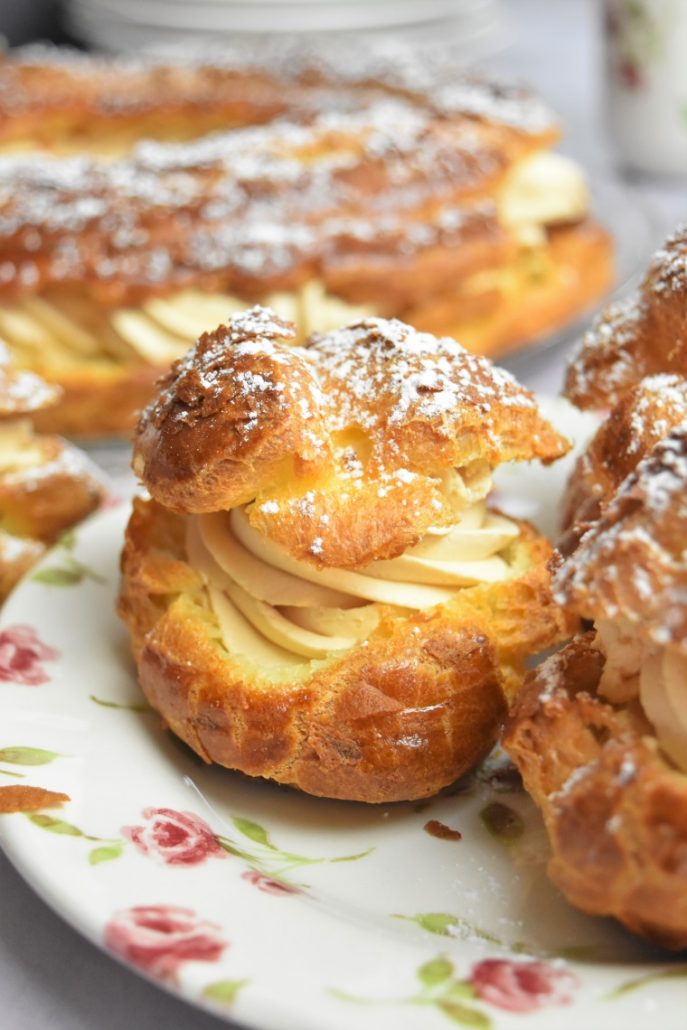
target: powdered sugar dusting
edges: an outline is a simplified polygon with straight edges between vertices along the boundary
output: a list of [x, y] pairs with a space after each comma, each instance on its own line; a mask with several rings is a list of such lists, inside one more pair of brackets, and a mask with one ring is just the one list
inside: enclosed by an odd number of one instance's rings
[[491, 365], [488, 360], [469, 353], [454, 340], [416, 331], [400, 321], [369, 318], [347, 328], [314, 337], [308, 353], [325, 378], [327, 392], [332, 399], [336, 428], [356, 425], [367, 431], [406, 426], [415, 421], [434, 421], [439, 432], [450, 436], [467, 417], [480, 417], [485, 435], [495, 435], [503, 407], [531, 411], [536, 408], [533, 397], [517, 385], [510, 374]]
[[311, 44], [303, 36], [252, 40], [191, 43], [113, 58], [42, 44], [14, 50], [0, 65], [0, 112], [20, 114], [44, 105], [46, 80], [25, 73], [39, 68], [67, 110], [76, 97], [86, 109], [102, 115], [161, 109], [172, 100], [190, 107], [222, 103], [242, 95], [261, 106], [267, 116], [283, 113], [285, 89], [291, 106], [307, 110], [317, 106], [335, 109], [385, 95], [401, 94], [443, 110], [488, 118], [525, 132], [549, 131], [555, 122], [549, 108], [522, 86], [457, 75], [452, 45], [432, 41], [431, 52], [417, 42], [410, 46], [398, 39], [368, 40], [365, 46], [339, 38], [333, 47], [320, 37]]
[[0, 353], [0, 418], [13, 418], [18, 415], [33, 412], [46, 407], [55, 402], [60, 394], [60, 389], [44, 381], [31, 373], [11, 368], [4, 364]]
[[[531, 146], [526, 134], [549, 132], [552, 123], [545, 107], [520, 88], [471, 78], [439, 75], [432, 60], [426, 69], [411, 67], [396, 50], [384, 51], [367, 63], [354, 54], [340, 63], [312, 54], [259, 64], [237, 52], [176, 55], [177, 65], [155, 64], [155, 58], [122, 62], [34, 50], [0, 63], [0, 110], [12, 108], [24, 73], [45, 64], [42, 88], [53, 82], [53, 103], [60, 109], [60, 88], [77, 90], [80, 112], [89, 102], [127, 111], [129, 103], [179, 104], [185, 89], [201, 106], [219, 102], [223, 85], [235, 99], [248, 89], [246, 116], [260, 122], [183, 144], [142, 142], [129, 157], [107, 163], [80, 158], [57, 160], [13, 156], [0, 159], [0, 284], [10, 293], [30, 292], [48, 284], [96, 282], [117, 291], [116, 303], [132, 301], [155, 290], [206, 283], [254, 298], [266, 284], [303, 271], [335, 276], [346, 262], [361, 256], [372, 264], [396, 255], [410, 256], [437, 245], [458, 250], [474, 239], [499, 241], [502, 236], [491, 195], [502, 174]], [[117, 102], [117, 75], [131, 79]], [[253, 94], [272, 96], [264, 111]], [[259, 67], [262, 80], [240, 78]], [[139, 88], [148, 75], [155, 88]]]
[[642, 441], [649, 436], [655, 440], [665, 437], [676, 424], [687, 418], [687, 380], [673, 375], [662, 374], [644, 378], [637, 393], [636, 401], [633, 405], [630, 416], [631, 439], [628, 445], [628, 452], [633, 453], [640, 449]]
[[[45, 157], [0, 157], [0, 236], [6, 240], [1, 279], [9, 289], [27, 291], [48, 283], [99, 280], [141, 291], [212, 277], [230, 287], [264, 282], [304, 266], [318, 265], [320, 274], [361, 252], [370, 259], [398, 251], [408, 255], [436, 244], [457, 247], [474, 237], [500, 233], [494, 203], [472, 195], [504, 170], [504, 149], [488, 132], [471, 122], [442, 123], [405, 101], [387, 99], [355, 114], [319, 114], [307, 125], [283, 122], [220, 134], [185, 145], [141, 144], [130, 158], [104, 164], [82, 158], [55, 161]], [[431, 214], [423, 213], [431, 198]]]
[[[256, 307], [233, 317], [226, 325], [204, 336], [168, 374], [159, 398], [144, 412], [142, 425], [151, 420], [158, 427], [170, 419], [178, 426], [195, 423], [199, 417], [229, 412], [237, 440], [226, 439], [227, 455], [255, 434], [268, 436], [278, 422], [291, 426], [289, 439], [314, 454], [338, 448], [341, 475], [356, 484], [365, 474], [364, 462], [353, 447], [335, 444], [335, 437], [353, 430], [366, 432], [372, 444], [380, 496], [413, 482], [417, 474], [412, 465], [418, 459], [424, 472], [457, 464], [453, 443], [464, 434], [465, 461], [486, 459], [494, 464], [518, 455], [536, 456], [539, 434], [551, 434], [543, 444], [554, 452], [560, 441], [538, 414], [534, 398], [506, 372], [492, 366], [488, 360], [471, 354], [453, 340], [421, 333], [399, 321], [370, 318], [325, 335], [316, 335], [304, 349], [284, 345], [295, 331], [267, 309]], [[435, 447], [425, 456], [423, 434], [416, 436], [418, 425], [447, 442], [447, 450]], [[299, 501], [305, 515], [312, 499], [307, 492]]]
[[[271, 311], [257, 306], [235, 316], [225, 325], [210, 333], [203, 334], [195, 346], [179, 361], [175, 363], [163, 382], [160, 394], [143, 413], [142, 422], [150, 420], [157, 426], [170, 419], [178, 428], [215, 415], [225, 409], [236, 412], [234, 420], [235, 446], [239, 448], [276, 420], [294, 417], [307, 424], [325, 402], [312, 371], [299, 355], [297, 349], [286, 346], [286, 342], [295, 336], [294, 326], [282, 321]], [[312, 445], [315, 449], [322, 444], [321, 433], [311, 430]], [[227, 451], [233, 443], [227, 439]]]
[[669, 293], [683, 293], [687, 291], [687, 222], [679, 226], [668, 238], [663, 248], [659, 249], [653, 256], [649, 271], [648, 277], [652, 283], [654, 293], [659, 296]]
[[637, 627], [639, 632], [660, 644], [672, 643], [687, 648], [687, 424], [686, 420], [653, 448], [623, 483], [597, 523], [587, 530], [576, 549], [554, 575], [555, 592], [560, 602], [573, 604], [586, 617], [614, 619], [622, 616]]
[[646, 376], [661, 373], [687, 375], [687, 223], [678, 227], [654, 255], [640, 287], [623, 300], [610, 305], [585, 335], [569, 366], [566, 381], [566, 395], [580, 405], [603, 407], [614, 403], [629, 389]]

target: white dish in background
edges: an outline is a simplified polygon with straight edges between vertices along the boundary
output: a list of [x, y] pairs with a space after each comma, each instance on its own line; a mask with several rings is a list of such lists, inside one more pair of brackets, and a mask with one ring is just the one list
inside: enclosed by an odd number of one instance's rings
[[[40, 818], [11, 814], [0, 817], [0, 841], [16, 867], [47, 903], [84, 935], [195, 1005], [261, 1030], [440, 1030], [458, 1025], [505, 1030], [532, 1025], [552, 1030], [578, 1030], [612, 1021], [628, 1030], [646, 1030], [648, 1019], [662, 1030], [684, 1030], [684, 966], [650, 949], [608, 921], [588, 918], [569, 907], [544, 876], [546, 840], [541, 821], [525, 794], [491, 761], [455, 789], [425, 803], [370, 806], [321, 800], [217, 768], [207, 768], [160, 727], [141, 702], [123, 629], [113, 612], [125, 509], [100, 515], [78, 531], [75, 545], [54, 550], [10, 599], [1, 614], [0, 771], [24, 782], [67, 793], [72, 801]], [[567, 470], [556, 466], [543, 473], [525, 466], [500, 478], [500, 500], [530, 501], [529, 517], [549, 520]], [[579, 414], [557, 401], [551, 409], [564, 433], [580, 432]], [[460, 832], [462, 840], [440, 839], [423, 829], [431, 819]], [[160, 831], [175, 831], [165, 842], [150, 831], [155, 820]]]
[[92, 45], [111, 51], [135, 49], [178, 40], [180, 35], [189, 40], [241, 34], [263, 36], [286, 34], [366, 33], [403, 36], [411, 42], [428, 37], [444, 44], [448, 38], [455, 46], [455, 58], [462, 64], [475, 62], [502, 47], [506, 34], [506, 17], [498, 0], [472, 0], [466, 3], [438, 0], [432, 2], [376, 0], [368, 3], [358, 0], [346, 4], [324, 0], [269, 0], [265, 2], [222, 2], [218, 0], [200, 0], [192, 5], [171, 0], [71, 0], [66, 11], [67, 23], [73, 35]]

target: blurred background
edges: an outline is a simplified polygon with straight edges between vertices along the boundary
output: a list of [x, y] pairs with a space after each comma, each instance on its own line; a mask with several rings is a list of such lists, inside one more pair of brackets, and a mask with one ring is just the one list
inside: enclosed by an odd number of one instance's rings
[[402, 38], [427, 51], [430, 61], [433, 47], [449, 45], [457, 68], [474, 65], [527, 81], [544, 95], [560, 116], [567, 149], [593, 169], [612, 169], [633, 178], [665, 226], [687, 214], [687, 8], [686, 0], [192, 0], [0, 0], [0, 34], [10, 47], [45, 38], [114, 52], [159, 43], [187, 43], [198, 37], [262, 39], [268, 32], [316, 35], [332, 40], [355, 34]]
[[[687, 0], [193, 0], [0, 0], [0, 33], [10, 46], [46, 39], [119, 52], [168, 42], [189, 44], [198, 38], [244, 40], [250, 46], [272, 34], [309, 35], [327, 44], [351, 37], [401, 38], [421, 50], [430, 63], [437, 47], [448, 48], [456, 69], [474, 67], [531, 84], [557, 112], [563, 132], [562, 147], [589, 170], [597, 211], [616, 236], [620, 287], [626, 287], [668, 231], [687, 215], [687, 60]], [[535, 351], [516, 360], [514, 370], [534, 388], [555, 393], [560, 383], [564, 358], [559, 350]]]

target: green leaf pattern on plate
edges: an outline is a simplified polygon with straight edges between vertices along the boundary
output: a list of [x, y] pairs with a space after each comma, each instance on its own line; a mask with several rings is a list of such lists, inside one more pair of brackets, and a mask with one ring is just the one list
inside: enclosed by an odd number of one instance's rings
[[445, 982], [453, 974], [453, 966], [451, 962], [443, 956], [440, 956], [431, 960], [420, 967], [417, 974], [420, 981], [424, 986], [429, 988]]
[[232, 817], [232, 821], [237, 830], [252, 841], [262, 846], [272, 850], [277, 850], [270, 840], [267, 832], [261, 825], [249, 819], [238, 817]]
[[510, 1013], [521, 1015], [549, 1007], [570, 1004], [579, 985], [579, 979], [561, 963], [547, 964], [538, 960], [484, 959], [473, 963], [467, 975], [460, 978], [450, 958], [442, 954], [423, 963], [415, 972], [421, 987], [416, 992], [404, 997], [388, 999], [373, 999], [360, 997], [332, 988], [329, 993], [341, 1000], [369, 1005], [423, 1005], [432, 1007], [452, 1022], [464, 1026], [488, 1029], [493, 1026], [491, 1016], [484, 1010], [484, 1006]]
[[[46, 831], [57, 834], [86, 838], [88, 836], [82, 832], [79, 828], [68, 822], [48, 815], [44, 813], [29, 813], [27, 818], [35, 825]], [[95, 838], [87, 838], [88, 839], [97, 839]]]
[[42, 766], [51, 762], [56, 758], [61, 756], [58, 753], [41, 749], [22, 746], [0, 748], [0, 762], [11, 764], [26, 766]]
[[606, 1000], [615, 1000], [637, 990], [662, 981], [679, 978], [683, 978], [687, 979], [687, 966], [683, 965], [654, 972], [624, 982], [606, 996]]
[[[158, 816], [168, 820], [180, 819], [182, 827], [191, 823], [191, 830], [206, 835], [215, 848], [219, 847], [229, 854], [245, 861], [256, 875], [245, 877], [267, 893], [284, 894], [302, 892], [306, 885], [293, 883], [288, 874], [294, 869], [308, 865], [359, 860], [372, 852], [372, 848], [353, 855], [338, 856], [334, 858], [314, 858], [282, 850], [273, 843], [266, 829], [257, 822], [241, 816], [232, 816], [231, 821], [236, 828], [254, 847], [242, 846], [227, 836], [215, 833], [204, 821], [188, 813], [179, 813], [166, 809], [145, 809], [142, 815], [149, 819]], [[87, 833], [73, 824], [45, 813], [29, 813], [27, 817], [34, 825], [47, 832], [84, 839], [102, 845], [88, 852], [89, 864], [96, 865], [119, 858], [123, 854], [126, 841], [121, 838], [101, 838]], [[205, 849], [201, 849], [197, 858], [182, 858], [180, 864], [194, 865], [205, 858]], [[34, 764], [39, 753], [34, 749], [12, 749], [34, 754]], [[121, 832], [132, 841], [131, 827], [123, 827]], [[51, 752], [40, 752], [42, 756], [57, 755]], [[149, 850], [147, 844], [143, 849], [145, 854]], [[169, 853], [164, 860], [170, 862]], [[50, 757], [40, 761], [51, 761]]]
[[248, 984], [250, 980], [244, 979], [237, 980], [223, 980], [212, 983], [205, 987], [203, 991], [203, 996], [207, 999], [222, 1006], [231, 1006], [240, 990]]
[[368, 1005], [407, 1005], [432, 1007], [453, 1022], [463, 1026], [478, 1027], [488, 1030], [493, 1026], [489, 1016], [476, 1006], [480, 1002], [469, 979], [457, 977], [453, 962], [443, 954], [434, 957], [421, 965], [415, 972], [420, 985], [419, 991], [405, 997], [388, 999], [375, 999], [358, 997], [337, 989], [330, 989], [330, 994], [342, 1001]]
[[100, 584], [104, 583], [103, 577], [71, 556], [65, 556], [60, 565], [47, 566], [38, 570], [31, 578], [35, 582], [54, 587], [64, 587], [78, 585], [85, 579], [90, 579]]
[[115, 843], [96, 848], [90, 851], [88, 858], [90, 865], [95, 865], [118, 858], [123, 854], [123, 841], [117, 841]]
[[486, 941], [504, 947], [503, 942], [495, 935], [474, 925], [466, 920], [454, 914], [429, 912], [431, 913], [421, 913], [410, 916], [396, 914], [394, 918], [410, 921], [415, 923], [428, 932], [441, 936], [457, 938], [464, 938], [471, 937]]
[[54, 587], [65, 587], [78, 585], [87, 578], [102, 585], [106, 582], [104, 578], [87, 565], [75, 558], [71, 552], [74, 550], [77, 540], [76, 535], [71, 530], [62, 534], [57, 543], [55, 550], [61, 549], [65, 553], [59, 557], [56, 564], [42, 567], [32, 575], [31, 579], [35, 582]]
[[146, 704], [128, 703], [120, 703], [100, 698], [92, 694], [88, 696], [90, 700], [99, 706], [110, 709], [129, 711], [138, 714], [155, 714], [155, 710]]
[[62, 819], [57, 818], [41, 812], [27, 813], [27, 818], [36, 826], [50, 833], [80, 838], [93, 842], [115, 845], [122, 843], [118, 839], [102, 838], [88, 834], [75, 825]]
[[224, 835], [216, 834], [216, 839], [220, 846], [230, 854], [247, 862], [253, 870], [270, 878], [257, 884], [265, 890], [269, 890], [270, 884], [301, 892], [307, 889], [306, 885], [294, 882], [289, 875], [293, 870], [307, 865], [328, 864], [357, 861], [368, 856], [375, 849], [371, 848], [355, 854], [325, 858], [320, 857], [314, 858], [282, 850], [274, 844], [265, 828], [260, 824], [244, 817], [232, 816], [232, 823], [239, 832], [256, 846], [252, 848], [239, 845], [236, 841]]

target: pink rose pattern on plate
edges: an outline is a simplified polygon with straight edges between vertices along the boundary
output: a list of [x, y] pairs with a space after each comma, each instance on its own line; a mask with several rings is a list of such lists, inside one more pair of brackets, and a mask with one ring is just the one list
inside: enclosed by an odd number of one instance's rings
[[[490, 1030], [495, 1026], [492, 1019], [478, 1004], [486, 1004], [513, 1014], [527, 1014], [548, 1006], [570, 1004], [579, 983], [577, 977], [565, 968], [540, 961], [517, 961], [506, 959], [486, 959], [475, 964], [467, 977], [459, 977], [451, 959], [445, 955], [438, 955], [426, 962], [415, 971], [419, 986], [413, 995], [395, 999], [386, 999], [389, 1003], [432, 1007], [455, 1023]], [[335, 989], [333, 994], [342, 1000], [364, 1004], [379, 1004], [379, 999], [354, 996]]]
[[32, 627], [25, 625], [14, 625], [0, 631], [0, 680], [30, 686], [38, 686], [48, 682], [50, 678], [41, 663], [58, 659], [61, 655], [57, 649], [45, 644], [40, 640]]
[[116, 912], [104, 928], [104, 943], [111, 951], [144, 972], [170, 983], [176, 983], [180, 967], [187, 961], [216, 962], [229, 944], [221, 935], [220, 926], [199, 919], [194, 911], [188, 908], [166, 905], [142, 905]]
[[143, 854], [156, 856], [166, 864], [173, 865], [195, 865], [203, 862], [210, 857], [226, 858], [228, 854], [219, 844], [210, 826], [200, 817], [192, 813], [163, 808], [148, 807], [143, 810], [142, 815], [147, 822], [146, 826], [124, 826], [121, 831], [124, 837], [134, 843]]
[[487, 959], [478, 963], [472, 968], [469, 980], [480, 1000], [507, 1011], [517, 1013], [528, 1013], [550, 1005], [566, 1005], [572, 1003], [574, 992], [579, 984], [576, 976], [569, 971], [540, 961], [517, 962], [505, 959]]
[[247, 870], [241, 874], [241, 878], [255, 886], [260, 890], [269, 894], [282, 896], [287, 895], [302, 894], [303, 891], [291, 884], [265, 875], [256, 870]]
[[288, 875], [293, 869], [306, 865], [355, 860], [366, 856], [370, 850], [355, 855], [341, 856], [331, 859], [313, 858], [284, 851], [274, 844], [263, 826], [245, 817], [231, 816], [234, 827], [251, 844], [239, 843], [233, 838], [217, 833], [199, 816], [194, 813], [159, 807], [147, 807], [141, 811], [147, 825], [123, 826], [120, 831], [124, 839], [133, 843], [141, 853], [160, 860], [167, 865], [189, 866], [199, 864], [212, 857], [222, 858], [231, 855], [249, 863], [251, 868], [241, 875], [260, 890], [276, 895], [304, 893], [303, 886], [292, 883]]

